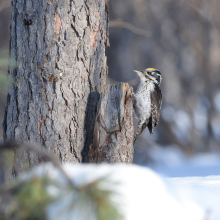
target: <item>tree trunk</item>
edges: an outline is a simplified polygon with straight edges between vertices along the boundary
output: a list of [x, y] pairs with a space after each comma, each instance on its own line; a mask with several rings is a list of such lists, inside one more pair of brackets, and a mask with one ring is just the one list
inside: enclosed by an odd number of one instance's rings
[[133, 143], [134, 134], [133, 123], [132, 90], [128, 84], [122, 83], [116, 85], [108, 85], [104, 90], [98, 106], [98, 112], [95, 125], [94, 132], [94, 137], [93, 142], [90, 146], [89, 153], [89, 162], [94, 162], [99, 163], [101, 162], [116, 163], [120, 162], [125, 163], [133, 163], [134, 148]]
[[[83, 161], [83, 153], [91, 143], [95, 121], [96, 107], [101, 91], [106, 83], [107, 69], [105, 51], [105, 46], [108, 45], [108, 0], [41, 0], [37, 1], [29, 0], [12, 0], [11, 26], [10, 47], [10, 57], [11, 61], [15, 61], [17, 65], [11, 65], [9, 69], [9, 77], [12, 83], [9, 89], [5, 114], [4, 125], [4, 139], [9, 140], [13, 139], [24, 142], [34, 142], [52, 152], [64, 162], [74, 162], [78, 163]], [[25, 152], [17, 157], [17, 161], [21, 166], [11, 167], [9, 172], [16, 173], [38, 163], [40, 158], [31, 152]]]

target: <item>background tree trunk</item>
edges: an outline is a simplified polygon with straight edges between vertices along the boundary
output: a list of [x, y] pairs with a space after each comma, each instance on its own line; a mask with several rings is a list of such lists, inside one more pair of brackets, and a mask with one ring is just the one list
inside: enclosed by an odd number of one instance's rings
[[[13, 139], [24, 142], [29, 141], [44, 147], [50, 152], [54, 152], [61, 161], [78, 162], [83, 162], [83, 152], [91, 142], [95, 120], [90, 117], [95, 115], [100, 93], [106, 83], [107, 69], [105, 52], [105, 48], [108, 43], [108, 1], [104, 0], [61, 0], [41, 0], [37, 1], [29, 0], [12, 0], [11, 26], [10, 47], [10, 59], [16, 61], [16, 66], [11, 66], [9, 70], [9, 76], [12, 82], [8, 95], [4, 123], [4, 139], [7, 140]], [[34, 164], [38, 163], [40, 159], [36, 155], [31, 152], [24, 152], [16, 158], [20, 165], [16, 167], [11, 167], [9, 171], [15, 174], [21, 170], [27, 169]]]

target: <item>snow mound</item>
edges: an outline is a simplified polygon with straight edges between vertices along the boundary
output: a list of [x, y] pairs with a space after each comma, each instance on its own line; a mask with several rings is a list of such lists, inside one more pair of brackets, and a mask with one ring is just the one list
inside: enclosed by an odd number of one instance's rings
[[[109, 181], [107, 183], [104, 187], [107, 189], [113, 189], [116, 193], [112, 199], [116, 202], [120, 212], [124, 215], [124, 219], [128, 220], [132, 220], [136, 219], [140, 220], [144, 219], [149, 220], [202, 220], [216, 220], [220, 219], [220, 212], [217, 205], [220, 204], [220, 197], [215, 195], [220, 194], [220, 177], [207, 177], [202, 179], [196, 178], [192, 179], [188, 178], [163, 178], [149, 168], [146, 168], [135, 165], [125, 165], [121, 164], [111, 165], [104, 164], [98, 165], [90, 164], [86, 165], [64, 164], [63, 168], [75, 185], [82, 186], [100, 178], [107, 177]], [[58, 169], [49, 163], [47, 165], [38, 167], [33, 173], [39, 175], [45, 174], [60, 183], [65, 183], [65, 179]], [[62, 204], [69, 203], [62, 200], [60, 203], [52, 204], [48, 210], [48, 214], [53, 220], [52, 216], [56, 216], [56, 212]], [[59, 219], [67, 219], [63, 216], [59, 215]], [[77, 219], [73, 216], [69, 216], [68, 219]]]

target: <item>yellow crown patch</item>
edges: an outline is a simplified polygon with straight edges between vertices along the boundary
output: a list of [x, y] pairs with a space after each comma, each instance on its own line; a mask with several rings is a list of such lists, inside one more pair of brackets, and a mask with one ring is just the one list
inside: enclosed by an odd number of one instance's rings
[[151, 71], [156, 70], [158, 69], [152, 68], [147, 68], [147, 70]]

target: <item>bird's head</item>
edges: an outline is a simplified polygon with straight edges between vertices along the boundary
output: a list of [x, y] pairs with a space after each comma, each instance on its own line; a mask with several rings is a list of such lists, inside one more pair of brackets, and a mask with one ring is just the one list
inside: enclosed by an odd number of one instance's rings
[[142, 71], [133, 70], [140, 76], [138, 77], [142, 78], [140, 79], [145, 81], [147, 80], [151, 80], [155, 83], [159, 85], [160, 85], [160, 84], [162, 80], [161, 74], [159, 70], [152, 68], [148, 68]]

